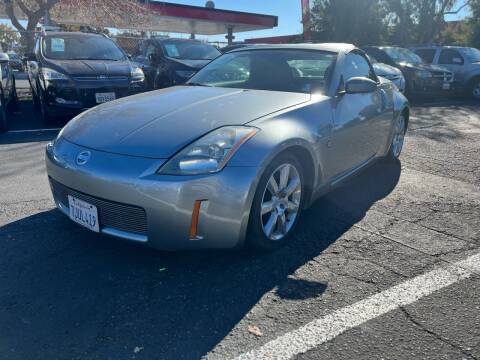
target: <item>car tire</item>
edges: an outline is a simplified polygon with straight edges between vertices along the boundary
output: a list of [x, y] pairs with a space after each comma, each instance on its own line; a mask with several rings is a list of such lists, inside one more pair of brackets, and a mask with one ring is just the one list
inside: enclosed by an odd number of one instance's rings
[[247, 235], [247, 245], [252, 248], [259, 250], [268, 251], [274, 250], [282, 246], [288, 242], [298, 221], [303, 207], [305, 195], [303, 171], [301, 164], [296, 157], [290, 154], [286, 153], [273, 160], [266, 168], [257, 186], [250, 213]]
[[407, 129], [408, 124], [406, 115], [402, 112], [395, 121], [394, 126], [392, 138], [387, 156], [388, 159], [394, 161], [398, 161], [402, 151], [404, 143], [404, 139]]
[[7, 110], [8, 111], [14, 112], [19, 110], [19, 106], [18, 97], [17, 93], [15, 80], [14, 79], [13, 86], [13, 94], [8, 107]]
[[45, 101], [42, 95], [41, 90], [38, 94], [40, 95], [37, 98], [37, 113], [39, 118], [42, 122], [44, 124], [50, 124], [53, 120], [52, 116], [49, 114], [47, 104], [46, 106]]
[[477, 78], [472, 79], [470, 83], [469, 90], [469, 95], [473, 98], [477, 100], [480, 100], [480, 77], [475, 77]]
[[8, 119], [6, 109], [6, 101], [4, 97], [3, 90], [0, 90], [0, 132], [6, 132], [8, 129]]

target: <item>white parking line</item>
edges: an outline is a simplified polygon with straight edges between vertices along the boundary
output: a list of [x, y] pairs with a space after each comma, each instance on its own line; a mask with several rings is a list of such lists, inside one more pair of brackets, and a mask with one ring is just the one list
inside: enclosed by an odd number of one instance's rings
[[406, 281], [385, 291], [376, 294], [368, 298], [336, 311], [324, 317], [316, 319], [302, 327], [267, 343], [262, 347], [239, 356], [237, 360], [289, 359], [299, 354], [304, 353], [332, 339], [348, 330], [403, 306], [410, 304], [430, 294], [476, 274], [480, 274], [480, 253], [466, 259], [443, 268], [436, 269]]
[[17, 130], [11, 130], [6, 133], [25, 133], [44, 132], [50, 132], [59, 131], [62, 129], [60, 128], [45, 128], [41, 129], [35, 129]]

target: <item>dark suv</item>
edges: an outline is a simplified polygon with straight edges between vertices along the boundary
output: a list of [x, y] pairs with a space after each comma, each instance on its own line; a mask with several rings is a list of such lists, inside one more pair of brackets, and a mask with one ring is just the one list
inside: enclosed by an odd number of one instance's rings
[[212, 60], [221, 55], [220, 51], [211, 45], [197, 40], [185, 39], [161, 38], [151, 38], [140, 43], [133, 55], [134, 59], [145, 73], [148, 89], [154, 89], [163, 88], [184, 83], [194, 74]]
[[455, 89], [460, 93], [464, 93], [476, 99], [480, 99], [480, 50], [475, 48], [452, 46], [418, 46], [411, 49], [427, 63], [431, 64], [444, 66], [454, 73], [455, 79]]
[[362, 48], [365, 52], [379, 62], [393, 66], [401, 70], [406, 80], [406, 92], [407, 96], [422, 96], [444, 94], [450, 94], [454, 91], [452, 85], [454, 78], [453, 73], [444, 67], [427, 64], [417, 55], [410, 50], [401, 47], [385, 46], [378, 47], [376, 46], [369, 46]]
[[47, 121], [56, 115], [73, 115], [101, 103], [144, 91], [144, 75], [141, 69], [130, 61], [126, 53], [109, 38], [100, 34], [73, 32], [47, 32], [37, 37], [34, 53], [26, 54], [28, 74], [34, 101], [42, 120]]

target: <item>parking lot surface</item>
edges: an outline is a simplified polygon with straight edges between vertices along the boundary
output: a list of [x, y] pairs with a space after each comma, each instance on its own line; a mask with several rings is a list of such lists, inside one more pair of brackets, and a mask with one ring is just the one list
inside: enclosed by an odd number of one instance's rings
[[379, 162], [340, 188], [321, 199], [303, 215], [290, 245], [274, 253], [256, 254], [243, 250], [164, 253], [94, 234], [72, 223], [54, 208], [44, 169], [44, 146], [56, 135], [55, 131], [16, 132], [0, 135], [0, 358], [5, 359], [225, 359], [240, 357], [246, 359], [290, 358], [303, 359], [480, 359], [480, 119], [480, 104], [459, 100], [414, 106], [401, 163]]

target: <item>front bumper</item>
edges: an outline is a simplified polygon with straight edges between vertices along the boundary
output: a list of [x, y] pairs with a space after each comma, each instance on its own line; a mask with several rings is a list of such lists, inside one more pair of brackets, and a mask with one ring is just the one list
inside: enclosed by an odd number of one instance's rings
[[[250, 210], [260, 169], [256, 167], [227, 167], [217, 174], [201, 176], [173, 176], [157, 175], [156, 171], [166, 160], [125, 156], [90, 150], [91, 156], [87, 164], [80, 166], [76, 164], [75, 159], [80, 152], [88, 149], [73, 144], [61, 138], [54, 146], [47, 147], [46, 158], [46, 165], [56, 204], [59, 209], [68, 215], [68, 206], [59, 194], [58, 185], [82, 199], [93, 202], [98, 208], [100, 223], [100, 232], [125, 239], [144, 243], [157, 249], [170, 250], [208, 248], [231, 248], [241, 246], [245, 238]], [[195, 200], [202, 200], [198, 220], [197, 236], [192, 239], [190, 233]], [[118, 214], [106, 213], [125, 206], [124, 223], [132, 225], [130, 228], [119, 225], [121, 220], [110, 220]], [[141, 216], [134, 217], [127, 208], [144, 210], [145, 214], [145, 231], [140, 223]]]
[[453, 80], [446, 81], [441, 78], [432, 77], [423, 79], [419, 78], [414, 78], [412, 81], [410, 90], [413, 93], [421, 95], [439, 95], [443, 94], [447, 95], [454, 92], [453, 87]]
[[145, 82], [130, 83], [129, 79], [117, 81], [113, 80], [100, 81], [92, 80], [70, 80], [68, 81], [50, 81], [45, 83], [44, 88], [44, 94], [48, 111], [53, 114], [78, 113], [82, 111], [98, 105], [95, 93], [115, 93], [115, 99], [137, 94], [145, 90]]

